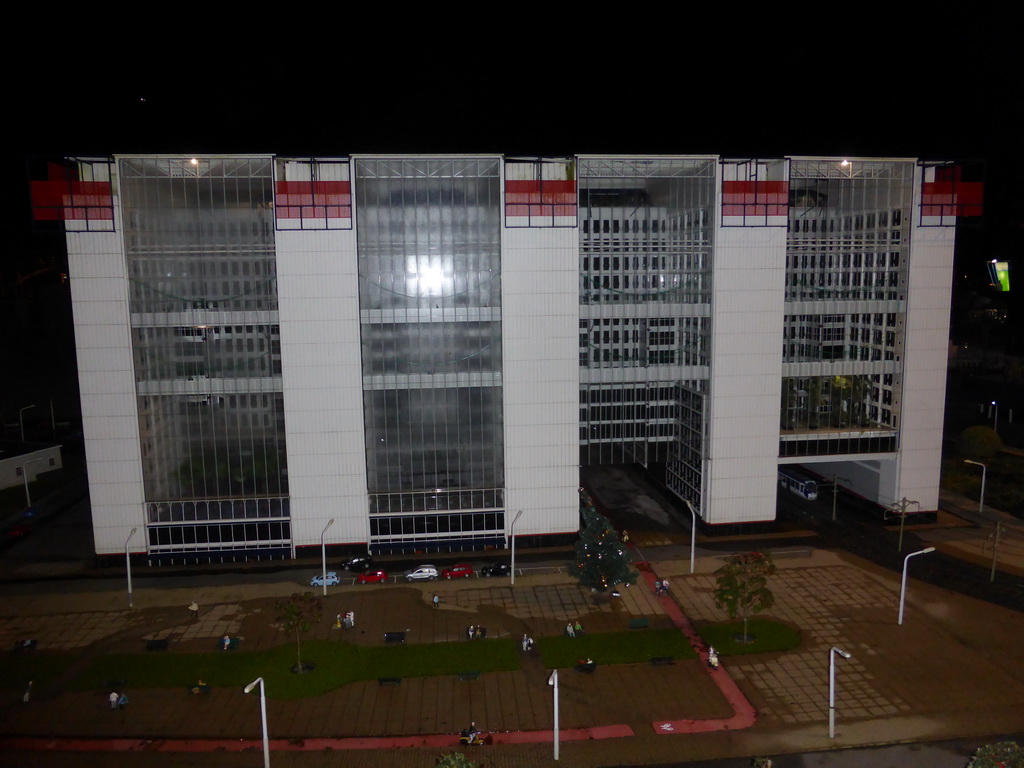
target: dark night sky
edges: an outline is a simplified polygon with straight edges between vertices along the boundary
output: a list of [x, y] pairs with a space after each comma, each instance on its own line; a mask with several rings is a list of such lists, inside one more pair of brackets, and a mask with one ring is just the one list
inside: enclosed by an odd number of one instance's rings
[[[263, 153], [334, 156], [354, 153], [657, 154], [717, 154], [736, 157], [795, 155], [907, 157], [986, 160], [986, 213], [983, 226], [959, 245], [957, 274], [984, 275], [984, 259], [1015, 257], [1024, 235], [1024, 194], [1017, 190], [1024, 166], [1019, 146], [1024, 118], [1024, 69], [1015, 23], [991, 15], [982, 20], [930, 10], [931, 18], [857, 5], [850, 20], [832, 18], [836, 7], [773, 8], [769, 17], [731, 5], [718, 19], [696, 11], [586, 7], [561, 18], [552, 9], [530, 6], [542, 18], [485, 20], [397, 17], [398, 8], [384, 8], [378, 19], [342, 8], [340, 20], [292, 18], [282, 6], [249, 29], [232, 20], [168, 18], [131, 28], [88, 30], [71, 19], [28, 20], [29, 52], [3, 52], [14, 155], [2, 170], [4, 257], [0, 266], [0, 299], [10, 302], [14, 277], [44, 264], [60, 251], [60, 237], [32, 235], [27, 198], [26, 157], [133, 153]], [[453, 11], [454, 7], [423, 9], [427, 16]]]

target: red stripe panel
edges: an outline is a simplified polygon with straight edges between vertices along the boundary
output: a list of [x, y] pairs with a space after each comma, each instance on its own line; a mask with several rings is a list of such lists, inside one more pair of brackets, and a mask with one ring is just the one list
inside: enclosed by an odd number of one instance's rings
[[277, 218], [351, 218], [351, 186], [349, 181], [278, 181], [276, 185], [275, 208]]
[[577, 202], [577, 186], [575, 180], [505, 180], [505, 192], [506, 204], [542, 204], [575, 206]]
[[[771, 210], [767, 215], [788, 215], [788, 202], [789, 184], [785, 181], [723, 181], [723, 215], [745, 215], [742, 213], [726, 213], [726, 207], [733, 206], [768, 206]], [[766, 215], [764, 209], [753, 213], [748, 210], [746, 215]]]
[[982, 216], [984, 186], [983, 182], [968, 182], [940, 181], [924, 183], [922, 193], [922, 214], [926, 216]]
[[113, 201], [111, 184], [107, 182], [57, 181], [30, 181], [30, 187], [34, 220], [113, 220]]

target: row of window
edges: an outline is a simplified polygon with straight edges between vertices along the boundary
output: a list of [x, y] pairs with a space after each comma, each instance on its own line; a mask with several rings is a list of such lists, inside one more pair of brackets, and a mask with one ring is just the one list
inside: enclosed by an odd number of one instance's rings
[[290, 521], [274, 521], [275, 522], [167, 526], [149, 526], [148, 531], [149, 545], [152, 550], [183, 547], [203, 549], [245, 547], [249, 548], [274, 544], [284, 544], [290, 542]]

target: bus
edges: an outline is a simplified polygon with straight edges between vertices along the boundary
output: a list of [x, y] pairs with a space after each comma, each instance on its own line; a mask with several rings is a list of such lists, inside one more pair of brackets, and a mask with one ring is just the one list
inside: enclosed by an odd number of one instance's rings
[[778, 473], [780, 487], [788, 490], [806, 500], [811, 501], [816, 500], [818, 495], [817, 482], [809, 475], [796, 468], [786, 466], [779, 468]]

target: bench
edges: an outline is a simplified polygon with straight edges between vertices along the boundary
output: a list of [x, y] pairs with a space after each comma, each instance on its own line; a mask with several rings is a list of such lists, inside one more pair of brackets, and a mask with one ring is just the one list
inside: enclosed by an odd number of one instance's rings
[[593, 662], [588, 663], [578, 663], [574, 665], [575, 671], [583, 673], [592, 673], [595, 671], [597, 664]]
[[406, 633], [403, 631], [400, 632], [397, 631], [393, 632], [384, 632], [384, 639], [386, 643], [397, 643], [404, 644], [406, 639]]
[[665, 666], [674, 664], [674, 656], [659, 656], [657, 657], [652, 657], [649, 662], [653, 666]]
[[168, 639], [153, 639], [146, 641], [145, 651], [166, 651], [168, 648]]
[[392, 686], [398, 686], [402, 683], [402, 679], [397, 677], [384, 677], [382, 678], [378, 678], [378, 685], [382, 687], [383, 686], [391, 685]]
[[645, 629], [649, 627], [649, 619], [646, 617], [640, 617], [636, 618], [630, 619], [629, 624], [629, 629]]
[[481, 672], [477, 671], [464, 671], [458, 673], [458, 678], [461, 682], [479, 680]]

